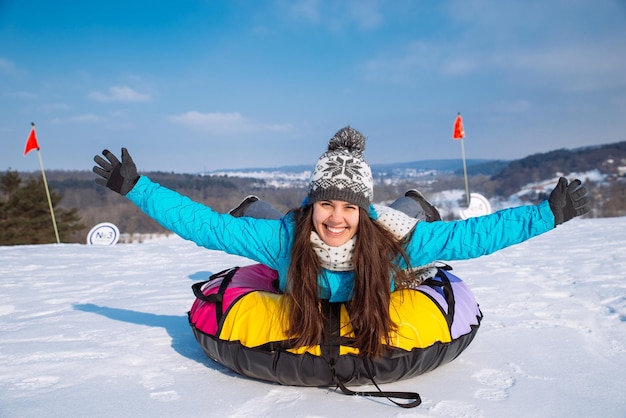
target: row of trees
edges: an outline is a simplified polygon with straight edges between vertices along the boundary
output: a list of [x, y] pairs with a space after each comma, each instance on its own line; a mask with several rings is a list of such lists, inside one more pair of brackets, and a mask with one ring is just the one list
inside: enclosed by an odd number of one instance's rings
[[[56, 238], [52, 222], [43, 180], [35, 178], [29, 178], [24, 183], [17, 171], [8, 171], [0, 177], [0, 245], [35, 244], [51, 243], [56, 242]], [[58, 232], [61, 241], [66, 242], [73, 240], [73, 234], [85, 228], [80, 221], [80, 217], [76, 208], [70, 209], [56, 208], [55, 212]], [[53, 207], [57, 206], [63, 196], [51, 190], [50, 195]]]

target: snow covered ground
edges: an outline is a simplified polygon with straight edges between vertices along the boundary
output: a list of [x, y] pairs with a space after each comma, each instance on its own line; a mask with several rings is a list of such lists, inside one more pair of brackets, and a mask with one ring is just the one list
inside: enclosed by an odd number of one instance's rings
[[174, 237], [142, 243], [100, 247], [73, 244], [0, 247], [0, 417], [249, 417], [328, 417], [339, 416], [378, 417], [625, 417], [626, 409], [626, 218], [576, 219], [547, 234], [495, 254], [473, 260], [452, 263], [455, 272], [471, 286], [486, 317], [474, 341], [458, 359], [426, 375], [386, 385], [382, 389], [420, 392], [424, 404], [408, 411], [392, 405], [385, 400], [345, 396], [333, 388], [286, 387], [242, 378], [205, 357], [188, 326], [186, 314], [194, 299], [189, 285], [229, 266], [249, 264], [248, 260], [203, 249]]

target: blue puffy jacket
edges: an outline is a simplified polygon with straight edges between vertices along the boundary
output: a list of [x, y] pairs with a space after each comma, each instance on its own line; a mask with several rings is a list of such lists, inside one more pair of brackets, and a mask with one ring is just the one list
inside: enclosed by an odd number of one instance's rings
[[[220, 214], [207, 207], [141, 176], [134, 188], [126, 196], [149, 216], [166, 228], [184, 238], [204, 247], [246, 257], [264, 264], [278, 271], [281, 290], [285, 289], [290, 261], [290, 251], [293, 243], [295, 224], [290, 214], [279, 220], [268, 220], [249, 218], [236, 218], [226, 214]], [[412, 232], [406, 248], [411, 266], [421, 266], [437, 260], [458, 260], [478, 257], [524, 241], [554, 228], [554, 217], [547, 200], [536, 206], [523, 206], [499, 211], [490, 215], [453, 222], [418, 222]], [[342, 302], [352, 299], [353, 272], [333, 271], [323, 269], [319, 278], [319, 297], [334, 302]]]

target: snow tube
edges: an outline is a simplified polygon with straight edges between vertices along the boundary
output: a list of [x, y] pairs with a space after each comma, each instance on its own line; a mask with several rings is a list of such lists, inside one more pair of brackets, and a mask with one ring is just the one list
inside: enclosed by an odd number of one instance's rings
[[429, 371], [456, 358], [470, 344], [478, 329], [482, 316], [475, 299], [466, 285], [447, 270], [439, 268], [436, 276], [426, 281], [415, 289], [405, 289], [391, 292], [390, 316], [398, 328], [392, 335], [384, 355], [378, 358], [365, 358], [350, 344], [353, 334], [345, 304], [320, 301], [320, 309], [325, 311], [326, 322], [323, 341], [317, 346], [295, 348], [286, 334], [287, 319], [281, 307], [282, 294], [278, 290], [277, 272], [261, 264], [249, 266], [229, 269], [214, 275], [207, 281], [192, 285], [196, 298], [188, 315], [195, 337], [208, 357], [234, 371], [248, 377], [287, 385], [304, 386], [326, 386], [355, 384], [386, 383], [416, 376]]

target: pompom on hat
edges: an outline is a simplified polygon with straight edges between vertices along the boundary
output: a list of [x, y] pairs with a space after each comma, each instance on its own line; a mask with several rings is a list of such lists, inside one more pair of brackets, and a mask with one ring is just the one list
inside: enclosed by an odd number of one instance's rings
[[351, 203], [368, 210], [373, 199], [373, 179], [371, 169], [363, 156], [366, 138], [358, 131], [348, 126], [338, 131], [329, 141], [328, 149], [319, 159], [311, 175], [307, 200], [308, 204], [323, 200], [339, 200]]

